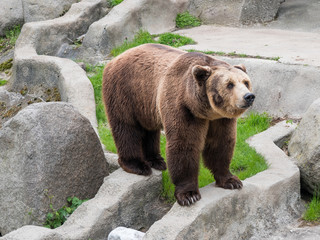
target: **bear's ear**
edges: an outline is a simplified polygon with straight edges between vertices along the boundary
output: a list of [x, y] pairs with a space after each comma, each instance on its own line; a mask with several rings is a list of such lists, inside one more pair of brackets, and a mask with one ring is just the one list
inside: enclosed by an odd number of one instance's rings
[[235, 65], [234, 67], [239, 69], [246, 73], [247, 73], [246, 68], [243, 64], [238, 64], [240, 65]]
[[192, 73], [194, 77], [197, 81], [200, 86], [208, 79], [212, 72], [212, 70], [209, 66], [205, 66], [195, 65], [192, 69]]

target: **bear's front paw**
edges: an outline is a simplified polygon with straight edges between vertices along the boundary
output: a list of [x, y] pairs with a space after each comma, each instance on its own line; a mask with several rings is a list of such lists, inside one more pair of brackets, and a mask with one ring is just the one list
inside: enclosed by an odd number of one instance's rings
[[240, 179], [236, 176], [232, 175], [231, 177], [225, 178], [220, 178], [220, 181], [217, 180], [216, 185], [217, 183], [217, 186], [227, 189], [240, 189], [244, 186], [243, 185]]
[[189, 192], [181, 193], [176, 193], [175, 196], [179, 205], [184, 206], [189, 206], [194, 203], [200, 200], [201, 199], [201, 195], [200, 195], [199, 191], [187, 191]]

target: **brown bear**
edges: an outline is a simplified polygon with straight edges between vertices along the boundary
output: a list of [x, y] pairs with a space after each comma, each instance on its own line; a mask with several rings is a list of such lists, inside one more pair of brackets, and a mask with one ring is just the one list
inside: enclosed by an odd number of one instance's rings
[[255, 96], [251, 92], [251, 83], [243, 65], [233, 66], [205, 54], [193, 52], [187, 52], [163, 45], [157, 44], [146, 44], [131, 49], [118, 56], [106, 65], [103, 75], [103, 97], [107, 115], [118, 152], [120, 165], [126, 172], [144, 175], [148, 175], [152, 173], [151, 167], [160, 170], [166, 170], [166, 165], [160, 154], [160, 131], [163, 127], [167, 138], [166, 150], [167, 162], [170, 176], [175, 186], [175, 197], [180, 205], [189, 205], [201, 199], [198, 187], [199, 158], [201, 153], [206, 167], [211, 171], [215, 178], [217, 186], [229, 189], [237, 189], [242, 188], [242, 182], [228, 170], [233, 154], [236, 138], [236, 130], [237, 118], [253, 103]]

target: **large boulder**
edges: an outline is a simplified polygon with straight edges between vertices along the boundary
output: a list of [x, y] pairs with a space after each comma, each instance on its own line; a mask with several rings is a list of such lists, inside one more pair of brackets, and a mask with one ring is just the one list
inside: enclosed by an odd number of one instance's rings
[[41, 21], [44, 20], [53, 19], [63, 15], [68, 11], [73, 3], [79, 2], [79, 0], [23, 0], [24, 17], [24, 21], [27, 22]]
[[38, 103], [30, 105], [22, 110], [14, 117], [5, 123], [0, 131], [0, 210], [1, 214], [0, 223], [0, 231], [2, 235], [27, 224], [42, 225], [46, 214], [49, 210], [50, 202], [56, 210], [66, 204], [67, 197], [74, 196], [85, 199], [94, 197], [103, 182], [104, 177], [108, 175], [107, 165], [100, 142], [88, 119], [84, 117], [70, 104], [58, 102], [60, 103]]
[[206, 24], [236, 25], [243, 24], [250, 24], [260, 22], [268, 22], [274, 20], [280, 6], [280, 4], [284, 0], [268, 0], [264, 1], [256, 0], [235, 0], [231, 1], [219, 0], [190, 0], [189, 3], [188, 9], [191, 14], [198, 17]]
[[178, 13], [183, 12], [186, 8], [188, 0], [124, 0], [122, 3], [116, 6], [104, 17], [90, 26], [84, 38], [81, 56], [88, 61], [93, 62], [99, 57], [103, 59], [105, 55], [109, 54], [111, 49], [122, 44], [123, 42], [127, 40], [131, 41], [136, 33], [141, 29], [146, 30], [152, 34], [157, 34], [174, 30], [175, 28], [175, 20]]
[[0, 36], [4, 36], [6, 31], [16, 25], [22, 25], [24, 20], [23, 15], [23, 9], [22, 0], [2, 0], [1, 2], [0, 15]]
[[299, 168], [301, 173], [302, 187], [311, 193], [315, 190], [320, 187], [320, 98], [313, 102], [307, 111], [304, 115], [299, 125], [295, 131], [290, 141], [288, 148], [289, 153], [293, 160]]
[[24, 23], [52, 19], [56, 18], [65, 14], [70, 8], [73, 3], [79, 2], [79, 0], [1, 0], [0, 17], [0, 36], [5, 35], [5, 31], [17, 25], [23, 25]]

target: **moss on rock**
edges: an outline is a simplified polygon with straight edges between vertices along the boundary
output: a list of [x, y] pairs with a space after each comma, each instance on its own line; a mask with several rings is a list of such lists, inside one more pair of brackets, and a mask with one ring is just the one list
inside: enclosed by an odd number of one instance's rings
[[0, 71], [2, 72], [6, 70], [11, 69], [13, 64], [13, 60], [12, 58], [0, 64]]

